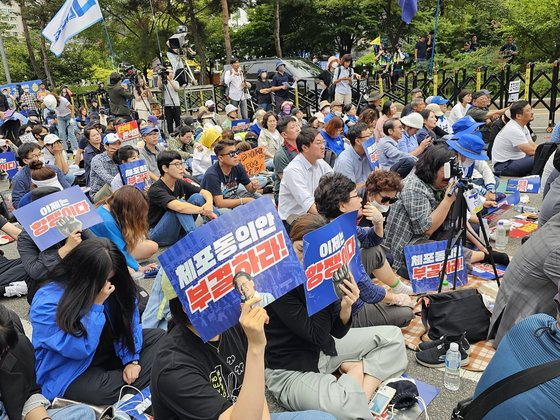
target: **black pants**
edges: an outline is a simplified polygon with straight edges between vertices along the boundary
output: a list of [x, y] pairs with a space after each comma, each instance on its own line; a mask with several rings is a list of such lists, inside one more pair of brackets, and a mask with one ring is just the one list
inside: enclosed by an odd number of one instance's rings
[[180, 106], [165, 106], [164, 111], [167, 127], [168, 134], [172, 134], [174, 127], [179, 127], [181, 123], [181, 110]]
[[[121, 388], [125, 385], [123, 378], [123, 368], [122, 363], [115, 354], [110, 338], [104, 333], [108, 328], [104, 328], [94, 359], [88, 369], [74, 380], [66, 390], [64, 397], [70, 399], [94, 405], [110, 405], [117, 402]], [[158, 341], [166, 333], [160, 329], [143, 329], [143, 342], [139, 362], [141, 369], [139, 377], [132, 385], [141, 390], [150, 384], [151, 369], [157, 348]]]
[[3, 296], [5, 287], [12, 283], [21, 281], [28, 282], [29, 278], [22, 264], [20, 259], [11, 260], [7, 258], [0, 254], [0, 296]]

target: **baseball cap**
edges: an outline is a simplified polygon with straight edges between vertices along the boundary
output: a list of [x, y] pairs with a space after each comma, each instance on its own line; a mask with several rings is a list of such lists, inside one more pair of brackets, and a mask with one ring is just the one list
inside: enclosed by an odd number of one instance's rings
[[207, 109], [208, 108], [212, 106], [215, 106], [215, 104], [213, 100], [210, 99], [206, 101], [204, 105]]
[[120, 139], [117, 134], [113, 133], [108, 133], [103, 139], [103, 143], [106, 144], [113, 144], [120, 140]]
[[426, 109], [433, 111], [437, 118], [443, 115], [443, 112], [438, 104], [432, 103], [431, 103], [426, 106]]
[[472, 96], [473, 100], [477, 99], [482, 96], [486, 96], [491, 94], [491, 91], [484, 89], [482, 89], [474, 93], [473, 94]]
[[433, 104], [444, 105], [448, 103], [449, 101], [443, 97], [441, 96], [433, 96], [431, 102]]
[[235, 105], [231, 104], [227, 104], [229, 105], [226, 105], [225, 110], [226, 115], [227, 115], [234, 111], [238, 110], [238, 109]]
[[159, 132], [159, 128], [147, 125], [141, 129], [141, 134], [142, 136], [146, 136], [151, 133], [154, 132]]
[[412, 112], [412, 113], [400, 118], [400, 121], [406, 126], [413, 128], [420, 129], [423, 127], [424, 121], [422, 115], [416, 112]]
[[155, 125], [159, 124], [158, 123], [158, 118], [154, 115], [150, 115], [147, 119], [147, 121]]
[[43, 139], [45, 145], [51, 145], [58, 141], [62, 141], [61, 140], [56, 134], [47, 134], [49, 135], [45, 136], [44, 141]]

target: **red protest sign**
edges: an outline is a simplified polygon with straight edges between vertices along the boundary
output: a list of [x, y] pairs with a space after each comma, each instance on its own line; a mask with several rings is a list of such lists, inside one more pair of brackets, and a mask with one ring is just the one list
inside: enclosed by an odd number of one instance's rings
[[261, 146], [239, 154], [239, 158], [249, 177], [251, 177], [265, 171], [265, 163], [264, 148]]
[[123, 141], [128, 141], [136, 139], [140, 137], [140, 132], [136, 121], [132, 121], [124, 123], [115, 126], [117, 133], [118, 137]]
[[527, 235], [537, 230], [539, 226], [535, 223], [530, 221], [523, 221], [515, 220], [511, 222], [511, 226], [509, 236], [512, 238], [522, 238]]

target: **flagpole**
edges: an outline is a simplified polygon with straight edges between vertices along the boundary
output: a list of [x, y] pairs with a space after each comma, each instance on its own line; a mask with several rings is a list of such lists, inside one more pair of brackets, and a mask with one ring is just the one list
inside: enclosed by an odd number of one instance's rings
[[437, 0], [436, 7], [435, 25], [434, 28], [434, 37], [432, 43], [432, 51], [430, 61], [429, 76], [431, 77], [433, 74], [433, 67], [435, 55], [436, 47], [437, 29], [440, 11], [440, 0]]
[[117, 68], [115, 54], [113, 49], [112, 44], [108, 30], [105, 19], [103, 17], [103, 26], [107, 37], [111, 55], [111, 61], [113, 65], [113, 68], [115, 69]]

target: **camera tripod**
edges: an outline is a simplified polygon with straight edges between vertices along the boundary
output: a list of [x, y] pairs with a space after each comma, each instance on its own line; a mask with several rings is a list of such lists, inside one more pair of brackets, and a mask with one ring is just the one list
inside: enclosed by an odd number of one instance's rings
[[[463, 178], [459, 180], [454, 189], [457, 195], [457, 198], [453, 206], [451, 218], [452, 228], [447, 243], [443, 265], [439, 274], [439, 282], [438, 293], [441, 293], [442, 288], [444, 281], [447, 277], [447, 264], [453, 248], [456, 248], [453, 284], [453, 290], [457, 289], [456, 288], [459, 253], [459, 248], [461, 245], [465, 246], [467, 241], [468, 222], [467, 215], [468, 207], [464, 193], [473, 188], [468, 179]], [[489, 241], [488, 235], [485, 229], [480, 211], [476, 213], [484, 240], [484, 244], [489, 254], [491, 264], [494, 274], [494, 279], [500, 287], [499, 277]]]

